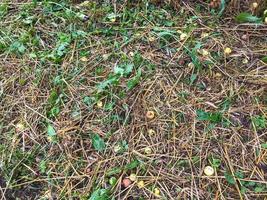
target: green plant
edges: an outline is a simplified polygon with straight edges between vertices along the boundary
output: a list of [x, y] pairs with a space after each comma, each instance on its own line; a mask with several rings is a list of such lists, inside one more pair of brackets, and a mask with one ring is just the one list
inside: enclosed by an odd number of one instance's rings
[[262, 23], [262, 19], [249, 13], [243, 12], [241, 13], [235, 17], [235, 20], [240, 23], [247, 23], [245, 22], [254, 23]]
[[98, 152], [102, 152], [104, 151], [106, 146], [104, 140], [97, 134], [93, 133], [92, 136], [92, 144], [95, 150], [100, 151]]
[[266, 128], [267, 126], [267, 121], [265, 117], [266, 116], [255, 115], [257, 116], [252, 116], [251, 121], [252, 119], [252, 124], [256, 129], [257, 130], [261, 130]]
[[197, 120], [202, 121], [208, 121], [212, 123], [218, 123], [222, 122], [223, 118], [222, 113], [218, 112], [206, 112], [202, 110], [200, 110], [200, 109], [196, 111], [197, 116]]
[[226, 180], [229, 184], [234, 185], [236, 184], [236, 181], [237, 179], [240, 186], [240, 190], [242, 194], [244, 194], [249, 191], [247, 190], [252, 190], [256, 192], [257, 193], [264, 192], [266, 189], [266, 185], [261, 183], [259, 183], [249, 180], [250, 181], [244, 180], [245, 176], [243, 172], [242, 171], [238, 171], [234, 173], [234, 176], [231, 174], [227, 172], [226, 171], [224, 175], [226, 179]]
[[54, 128], [51, 124], [48, 124], [47, 127], [47, 135], [49, 140], [53, 142], [55, 142], [57, 138], [56, 139], [57, 134]]
[[98, 189], [94, 191], [91, 195], [89, 199], [90, 200], [110, 200], [109, 195], [109, 191], [106, 189]]

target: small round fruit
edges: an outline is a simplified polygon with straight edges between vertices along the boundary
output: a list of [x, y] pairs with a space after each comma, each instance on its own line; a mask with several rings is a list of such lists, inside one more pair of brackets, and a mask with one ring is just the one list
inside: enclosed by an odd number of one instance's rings
[[81, 57], [80, 61], [81, 60], [83, 62], [87, 62], [88, 61], [87, 57]]
[[112, 18], [109, 20], [113, 23], [116, 22], [116, 18]]
[[186, 33], [182, 33], [180, 36], [180, 40], [183, 41], [187, 38], [187, 34]]
[[134, 182], [138, 179], [137, 178], [136, 174], [131, 174], [129, 177], [130, 180]]
[[153, 119], [155, 116], [155, 112], [153, 111], [147, 111], [146, 116], [148, 119]]
[[102, 101], [98, 101], [97, 104], [97, 105], [98, 108], [102, 108], [103, 106], [103, 102]]
[[209, 54], [209, 53], [206, 49], [202, 49], [200, 52], [200, 54], [202, 54], [204, 56], [208, 56]]
[[209, 36], [209, 33], [208, 33], [205, 32], [201, 33], [201, 38], [204, 38]]
[[132, 182], [129, 178], [125, 178], [122, 180], [122, 184], [125, 188], [129, 187], [132, 183]]
[[103, 54], [102, 57], [104, 61], [108, 60], [109, 56], [109, 54]]
[[130, 51], [132, 52], [129, 52], [129, 56], [132, 57], [134, 56], [134, 52]]
[[152, 153], [152, 151], [150, 147], [146, 147], [144, 150], [144, 152], [148, 155]]
[[190, 68], [194, 68], [195, 65], [191, 62], [188, 64], [189, 69]]
[[258, 6], [258, 3], [257, 2], [253, 2], [252, 5], [252, 6], [255, 10]]
[[141, 188], [139, 189], [144, 188], [144, 184], [145, 186], [144, 181], [139, 181], [137, 184], [138, 188]]
[[121, 145], [115, 145], [114, 147], [114, 151], [115, 153], [119, 153], [122, 149]]
[[250, 61], [246, 58], [244, 58], [242, 61], [243, 64], [246, 64]]
[[153, 36], [151, 36], [148, 38], [149, 42], [153, 42], [157, 39]]
[[232, 52], [231, 48], [228, 47], [224, 49], [224, 53], [227, 55], [231, 54]]
[[115, 177], [111, 177], [109, 180], [109, 184], [113, 186], [116, 185], [117, 182], [117, 178]]
[[205, 175], [210, 176], [212, 176], [214, 173], [214, 171], [213, 167], [209, 166], [206, 166], [204, 169], [204, 171]]
[[151, 136], [155, 135], [156, 133], [157, 132], [152, 129], [149, 129], [148, 131], [148, 135]]
[[25, 130], [25, 127], [23, 123], [20, 123], [16, 124], [15, 128], [16, 132], [21, 132]]
[[222, 74], [220, 72], [216, 72], [215, 75], [216, 78], [218, 78], [222, 77]]
[[154, 191], [154, 195], [158, 197], [159, 195], [160, 197], [160, 190], [157, 188], [155, 188]]
[[136, 32], [135, 37], [140, 37], [141, 35], [141, 33], [137, 33]]

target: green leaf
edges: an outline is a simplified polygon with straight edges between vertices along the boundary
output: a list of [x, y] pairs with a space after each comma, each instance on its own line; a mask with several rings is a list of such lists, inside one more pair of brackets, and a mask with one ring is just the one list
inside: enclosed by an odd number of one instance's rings
[[116, 177], [112, 177], [109, 179], [109, 183], [111, 186], [115, 186], [117, 182], [117, 178]]
[[247, 23], [245, 22], [254, 23], [262, 23], [262, 19], [249, 13], [243, 12], [241, 13], [235, 17], [235, 20], [240, 23]]
[[255, 187], [254, 191], [257, 193], [263, 192], [265, 189], [265, 187], [263, 186], [259, 186]]
[[122, 172], [122, 168], [117, 167], [115, 168], [114, 168], [110, 170], [107, 171], [106, 175], [108, 176], [117, 175], [115, 174], [120, 174]]
[[212, 158], [211, 165], [216, 168], [218, 168], [221, 164], [221, 160], [219, 159]]
[[130, 90], [134, 88], [140, 81], [140, 80], [142, 73], [140, 68], [139, 68], [136, 75], [130, 80], [127, 82], [127, 88]]
[[243, 193], [243, 195], [247, 192], [247, 188], [242, 185], [241, 184], [240, 191], [242, 195]]
[[59, 97], [59, 96], [56, 90], [54, 88], [51, 92], [51, 93], [48, 99], [48, 102], [51, 106], [54, 105]]
[[261, 146], [263, 149], [267, 149], [267, 143], [263, 143], [265, 144], [261, 144]]
[[244, 179], [244, 173], [241, 171], [237, 171], [236, 173], [235, 171], [235, 176], [240, 179]]
[[198, 51], [201, 47], [202, 46], [200, 42], [197, 42], [195, 46], [192, 50], [189, 50], [186, 46], [185, 48], [188, 54], [191, 58], [192, 62], [196, 68], [196, 69], [200, 69], [201, 67], [201, 63], [198, 57]]
[[222, 122], [223, 116], [222, 118], [222, 113], [218, 112], [213, 113], [209, 112], [206, 112], [202, 110], [198, 110], [196, 111], [197, 115], [197, 120], [202, 121], [209, 121], [213, 123], [217, 123]]
[[93, 134], [92, 141], [93, 146], [95, 150], [102, 152], [105, 148], [105, 143], [103, 139], [97, 134]]
[[199, 109], [199, 110], [196, 111], [197, 116], [197, 120], [203, 121], [208, 120], [209, 120], [209, 113]]
[[195, 81], [197, 78], [197, 74], [192, 74], [190, 77], [190, 85], [192, 85]]
[[19, 42], [20, 41], [16, 41], [10, 45], [9, 49], [10, 51], [15, 53], [18, 52], [22, 54], [25, 53], [26, 49], [26, 48], [23, 43]]
[[98, 189], [94, 191], [91, 195], [89, 199], [90, 200], [110, 200], [109, 195], [109, 191], [106, 189]]
[[235, 179], [234, 178], [230, 173], [226, 172], [225, 171], [224, 175], [226, 179], [226, 181], [230, 184], [234, 185], [235, 183]]
[[39, 168], [41, 172], [41, 173], [45, 173], [47, 168], [47, 164], [45, 160], [41, 160], [40, 165], [39, 163]]
[[110, 75], [107, 80], [102, 81], [102, 82], [97, 85], [98, 92], [101, 92], [108, 88], [108, 87], [112, 85], [116, 85], [119, 81], [119, 77], [116, 75]]
[[267, 121], [265, 117], [263, 116], [259, 116], [257, 115], [252, 117], [252, 122], [256, 129], [259, 130], [265, 129], [267, 126]]
[[50, 123], [47, 127], [47, 133], [49, 137], [52, 137], [57, 135], [57, 134], [54, 128]]
[[222, 16], [223, 13], [225, 9], [225, 4], [226, 4], [225, 0], [221, 0], [220, 8], [220, 12], [219, 10], [218, 16]]
[[95, 101], [95, 98], [87, 96], [86, 95], [83, 99], [83, 103], [90, 107], [92, 107]]
[[139, 161], [135, 159], [136, 160], [131, 161], [130, 163], [125, 166], [126, 171], [127, 170], [131, 170], [134, 169], [140, 165], [140, 162]]
[[249, 181], [244, 184], [248, 187], [253, 187], [257, 184], [255, 183], [257, 182]]
[[176, 35], [177, 33], [175, 31], [171, 30], [160, 30], [160, 32], [158, 33], [156, 33], [159, 37], [165, 39], [165, 40], [169, 40], [171, 38], [175, 38], [173, 39], [179, 40], [179, 39]]
[[50, 118], [53, 117], [57, 117], [60, 112], [60, 110], [59, 106], [56, 106], [52, 107], [48, 113], [48, 115]]
[[261, 58], [262, 61], [267, 64], [267, 56], [263, 56], [265, 57]]
[[114, 73], [119, 75], [122, 76], [123, 76], [124, 72], [124, 69], [121, 67], [116, 65], [114, 68]]
[[114, 67], [114, 73], [117, 75], [123, 76], [127, 76], [132, 73], [134, 66], [134, 64], [130, 63], [123, 63], [125, 64], [117, 65]]
[[61, 57], [66, 53], [68, 45], [70, 44], [67, 43], [60, 43], [57, 48], [56, 51], [57, 56]]
[[134, 64], [130, 63], [129, 63], [125, 65], [125, 73], [124, 71], [125, 75], [130, 75], [128, 74], [132, 73], [134, 66]]

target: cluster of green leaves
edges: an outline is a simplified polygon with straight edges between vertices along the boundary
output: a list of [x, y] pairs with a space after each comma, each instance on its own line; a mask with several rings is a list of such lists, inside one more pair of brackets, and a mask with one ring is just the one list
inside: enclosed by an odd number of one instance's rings
[[108, 177], [120, 174], [121, 173], [124, 171], [132, 170], [135, 169], [141, 165], [140, 161], [136, 159], [133, 160], [129, 163], [124, 166], [116, 167], [112, 168], [112, 169], [107, 171], [106, 174], [107, 178]]
[[198, 55], [198, 51], [201, 47], [203, 45], [199, 42], [197, 42], [193, 48], [191, 50], [188, 48], [185, 49], [188, 54], [191, 58], [192, 62], [193, 63], [195, 68], [199, 70], [200, 70], [202, 65], [199, 59]]
[[[127, 77], [132, 73], [134, 68], [134, 64], [132, 63], [124, 63], [120, 65], [116, 65], [114, 68], [114, 71], [108, 76], [107, 80], [102, 81], [101, 83], [97, 85], [98, 92], [102, 92], [109, 88], [110, 86], [114, 86], [118, 85], [121, 78], [124, 77], [126, 78]], [[139, 69], [138, 72], [135, 77], [136, 80], [140, 78], [141, 74], [141, 69]], [[134, 86], [131, 82], [128, 82], [127, 84], [127, 88], [130, 89]]]
[[58, 62], [60, 61], [67, 52], [68, 50], [68, 48], [71, 42], [71, 36], [67, 34], [63, 33], [59, 33], [59, 38], [55, 48], [52, 52], [52, 53], [48, 55], [48, 58], [51, 58], [53, 61]]
[[106, 146], [104, 141], [98, 134], [94, 133], [92, 135], [92, 144], [95, 150], [100, 151], [98, 152], [102, 152], [104, 151]]
[[204, 132], [208, 132], [215, 128], [217, 126], [215, 125], [220, 125], [224, 127], [229, 127], [231, 123], [228, 119], [223, 116], [223, 112], [219, 111], [220, 112], [207, 112], [200, 109], [196, 111], [197, 116], [197, 120], [200, 121], [204, 121], [208, 123], [204, 130]]
[[220, 159], [216, 157], [213, 157], [209, 158], [209, 161], [212, 167], [215, 168], [219, 168], [221, 164], [221, 159]]
[[[0, 150], [2, 158], [0, 164], [1, 174], [2, 178], [8, 182], [9, 180], [9, 187], [11, 188], [14, 183], [14, 185], [18, 184], [18, 180], [22, 181], [23, 180], [29, 180], [29, 178], [34, 178], [35, 175], [30, 170], [29, 168], [34, 168], [34, 167], [36, 163], [36, 157], [40, 155], [42, 153], [41, 148], [39, 145], [32, 146], [31, 150], [26, 152], [21, 148], [13, 148], [13, 146], [4, 144], [0, 144]], [[7, 144], [11, 144], [12, 142], [10, 137], [10, 142], [9, 140]]]
[[202, 121], [208, 121], [212, 123], [218, 123], [222, 122], [223, 118], [222, 113], [220, 112], [206, 112], [202, 110], [198, 110], [196, 111], [197, 115], [197, 120]]
[[110, 194], [111, 194], [112, 188], [113, 187], [117, 184], [117, 178], [114, 176], [120, 174], [124, 171], [133, 170], [140, 166], [140, 161], [139, 161], [135, 159], [134, 160], [124, 166], [118, 167], [116, 167], [108, 171], [107, 170], [106, 176], [109, 177], [109, 181], [108, 181], [111, 187], [105, 188], [95, 188], [89, 198], [91, 200], [108, 200], [113, 199]]
[[111, 87], [117, 86], [119, 85], [121, 80], [124, 79], [128, 79], [126, 85], [126, 91], [133, 89], [136, 85], [138, 85], [141, 80], [143, 66], [152, 67], [150, 63], [142, 58], [142, 57], [139, 53], [135, 53], [132, 61], [128, 60], [128, 62], [124, 62], [120, 64], [115, 65], [113, 72], [108, 75], [107, 79], [101, 82], [97, 85], [97, 91], [98, 93], [102, 93], [106, 91], [108, 94], [107, 90], [110, 90]]
[[265, 56], [261, 58], [262, 62], [266, 63], [267, 65], [267, 56]]
[[235, 17], [235, 20], [240, 23], [246, 23], [246, 22], [250, 23], [254, 23], [259, 24], [263, 22], [264, 21], [260, 18], [251, 14], [246, 12], [243, 12], [241, 13]]
[[224, 175], [226, 179], [226, 180], [230, 185], [234, 185], [238, 183], [240, 188], [241, 193], [244, 194], [249, 190], [253, 190], [254, 192], [259, 193], [266, 192], [266, 184], [255, 182], [250, 180], [248, 181], [244, 180], [245, 178], [245, 176], [243, 172], [242, 171], [238, 171], [234, 173], [234, 177], [231, 173], [227, 172], [225, 172]]
[[110, 197], [110, 191], [107, 189], [96, 189], [91, 195], [89, 198], [89, 200], [108, 200], [112, 199]]
[[267, 128], [267, 120], [265, 116], [263, 115], [255, 115], [257, 116], [252, 116], [252, 118], [251, 118], [253, 126], [257, 129], [255, 130], [262, 130]]
[[60, 106], [62, 98], [62, 94], [61, 94], [57, 91], [56, 90], [52, 90], [47, 103], [48, 103], [48, 112], [47, 116], [50, 118], [54, 118], [57, 117], [60, 112]]
[[190, 159], [180, 159], [174, 162], [176, 163], [174, 165], [179, 168], [182, 167], [188, 167], [190, 166], [190, 162], [192, 162], [192, 163], [194, 166], [198, 166], [200, 164], [200, 160], [201, 160], [199, 156], [192, 156], [192, 160], [190, 161], [188, 160]]

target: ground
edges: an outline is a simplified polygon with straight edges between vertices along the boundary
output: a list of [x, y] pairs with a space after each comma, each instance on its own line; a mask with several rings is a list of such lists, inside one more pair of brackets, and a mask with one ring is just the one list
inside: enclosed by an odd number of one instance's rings
[[[222, 1], [217, 8], [211, 8], [210, 1], [184, 1], [177, 5], [153, 1], [119, 1], [115, 2], [101, 1], [70, 2], [66, 0], [22, 1], [6, 0], [0, 2], [0, 189], [0, 199], [82, 199], [97, 200], [120, 199], [261, 199], [267, 198], [267, 63], [267, 27], [261, 13], [254, 11], [251, 7], [251, 2]], [[249, 17], [240, 16], [240, 12], [248, 12]]]

